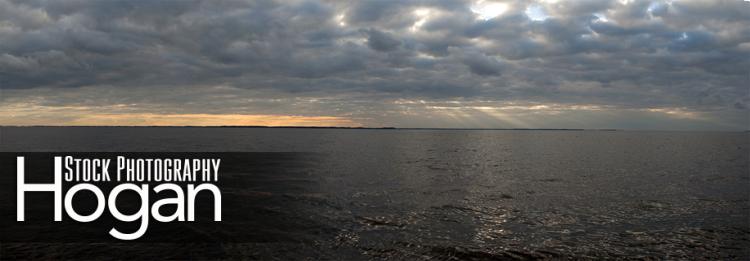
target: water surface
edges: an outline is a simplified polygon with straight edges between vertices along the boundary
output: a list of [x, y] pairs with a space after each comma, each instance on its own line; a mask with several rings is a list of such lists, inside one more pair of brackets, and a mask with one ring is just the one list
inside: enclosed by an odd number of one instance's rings
[[[51, 127], [17, 128], [3, 127], [0, 131], [0, 152], [111, 151], [313, 152], [317, 156], [304, 170], [277, 176], [246, 176], [254, 182], [243, 194], [258, 218], [270, 220], [257, 223], [258, 239], [212, 247], [204, 251], [191, 251], [195, 246], [150, 244], [142, 243], [131, 254], [137, 257], [149, 257], [170, 247], [174, 258], [246, 257], [291, 259], [306, 257], [340, 259], [433, 259], [552, 258], [568, 257], [579, 258], [627, 257], [747, 259], [750, 233], [749, 134], [712, 132], [532, 131], [468, 130], [377, 130], [224, 128], [107, 128]], [[97, 246], [98, 251], [88, 251], [86, 245], [69, 246], [51, 245], [5, 245], [13, 251], [37, 252], [39, 257], [104, 257], [112, 251], [135, 246], [111, 244]]]

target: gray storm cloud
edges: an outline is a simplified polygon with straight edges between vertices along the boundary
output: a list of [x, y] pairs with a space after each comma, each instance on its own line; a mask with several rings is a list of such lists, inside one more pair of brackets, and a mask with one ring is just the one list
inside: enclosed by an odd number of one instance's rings
[[301, 115], [346, 117], [364, 125], [416, 127], [542, 127], [722, 129], [748, 129], [750, 98], [750, 2], [742, 1], [394, 1], [143, 1], [0, 1], [0, 99], [7, 110], [25, 107], [45, 109], [73, 106], [110, 109], [117, 113], [208, 113]]

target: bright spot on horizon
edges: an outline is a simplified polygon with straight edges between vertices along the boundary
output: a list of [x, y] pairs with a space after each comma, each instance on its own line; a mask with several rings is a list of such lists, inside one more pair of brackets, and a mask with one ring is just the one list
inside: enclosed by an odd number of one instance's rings
[[484, 3], [484, 1], [481, 1], [476, 5], [470, 8], [472, 12], [478, 15], [478, 18], [484, 20], [489, 20], [494, 18], [506, 12], [508, 8], [507, 4], [503, 3]]

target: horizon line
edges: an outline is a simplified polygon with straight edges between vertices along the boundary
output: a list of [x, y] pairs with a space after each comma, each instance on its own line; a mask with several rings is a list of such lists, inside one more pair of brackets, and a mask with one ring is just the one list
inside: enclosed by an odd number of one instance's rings
[[505, 130], [550, 131], [666, 131], [689, 132], [750, 132], [750, 130], [678, 130], [656, 129], [631, 129], [609, 128], [477, 128], [469, 127], [465, 128], [445, 127], [400, 127], [388, 126], [378, 127], [356, 126], [275, 126], [253, 125], [0, 125], [0, 127], [21, 128], [41, 127], [50, 128], [73, 128], [77, 127], [88, 128], [94, 128], [98, 127], [105, 128], [265, 128], [288, 129], [343, 129], [382, 130]]

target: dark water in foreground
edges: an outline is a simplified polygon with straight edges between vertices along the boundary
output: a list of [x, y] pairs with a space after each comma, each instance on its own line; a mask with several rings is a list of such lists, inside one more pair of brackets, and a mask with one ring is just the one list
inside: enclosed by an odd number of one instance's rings
[[4, 128], [0, 129], [0, 151], [10, 152], [31, 151], [170, 151], [313, 152], [320, 156], [303, 170], [280, 176], [247, 176], [255, 184], [241, 192], [260, 220], [254, 228], [258, 235], [247, 242], [212, 244], [143, 243], [69, 244], [3, 244], [4, 252], [27, 253], [36, 258], [219, 258], [300, 259], [306, 257], [321, 259], [432, 259], [579, 258], [626, 257], [748, 259], [750, 255], [750, 133], [551, 131], [262, 129], [234, 128]]

